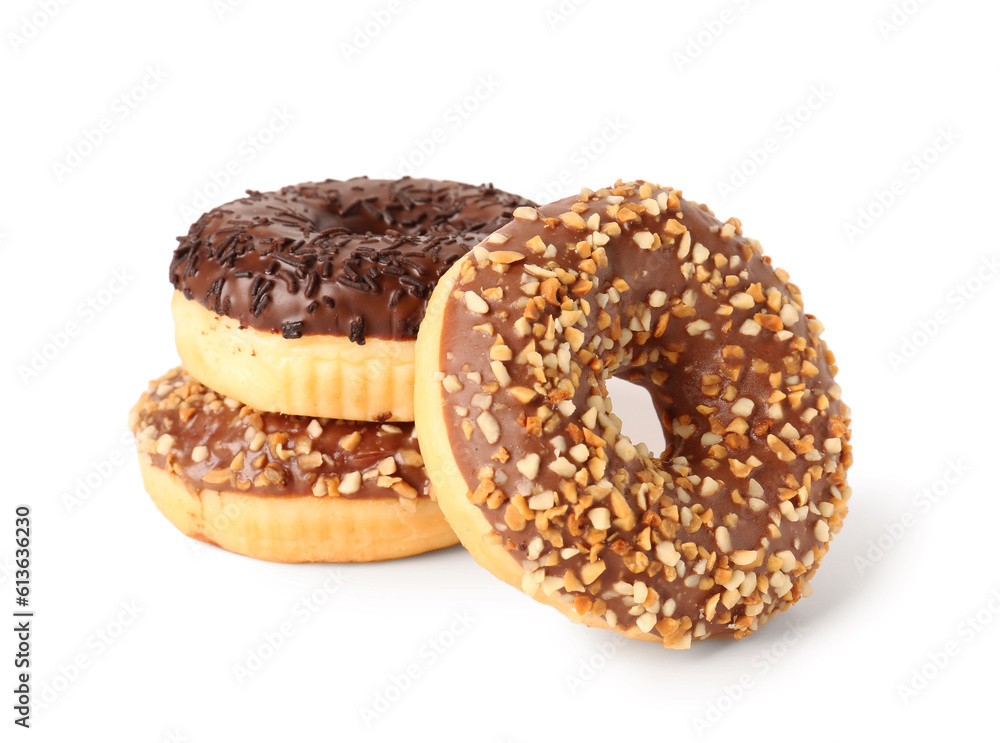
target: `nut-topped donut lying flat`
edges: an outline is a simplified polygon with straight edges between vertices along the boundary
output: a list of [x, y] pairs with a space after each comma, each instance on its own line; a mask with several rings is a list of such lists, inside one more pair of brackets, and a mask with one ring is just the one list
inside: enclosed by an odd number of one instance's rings
[[130, 413], [129, 427], [135, 432], [144, 484], [158, 508], [182, 533], [241, 554], [279, 562], [363, 562], [407, 556], [458, 543], [433, 499], [412, 423], [361, 423], [260, 412], [207, 388], [178, 367], [152, 382]]
[[[494, 574], [575, 620], [680, 649], [708, 636], [744, 637], [803, 596], [846, 512], [850, 413], [834, 380], [834, 357], [820, 338], [821, 324], [804, 312], [799, 291], [732, 219], [722, 224], [706, 207], [684, 200], [679, 191], [641, 182], [624, 183], [541, 207], [526, 207], [448, 271], [436, 288], [418, 338], [416, 426], [440, 506], [467, 549]], [[659, 459], [625, 437], [608, 401], [606, 381], [614, 375], [649, 389], [667, 441]]]
[[453, 262], [493, 230], [510, 220], [513, 208], [528, 201], [491, 187], [421, 179], [379, 180], [356, 178], [301, 184], [268, 193], [255, 192], [204, 214], [181, 239], [171, 264], [170, 277], [176, 291], [172, 303], [178, 350], [188, 371], [210, 387], [261, 410], [355, 420], [412, 420], [414, 343], [433, 286]]

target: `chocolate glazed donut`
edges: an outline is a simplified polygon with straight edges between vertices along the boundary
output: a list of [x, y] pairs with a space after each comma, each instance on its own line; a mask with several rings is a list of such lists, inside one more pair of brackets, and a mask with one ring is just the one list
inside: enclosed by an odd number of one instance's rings
[[412, 423], [365, 423], [311, 418], [261, 412], [213, 392], [178, 367], [152, 382], [129, 414], [129, 427], [133, 430], [144, 484], [159, 511], [184, 534], [240, 554], [280, 562], [362, 562], [398, 558], [456, 544], [457, 540], [435, 503]]
[[[846, 512], [850, 413], [834, 380], [834, 357], [819, 337], [822, 325], [803, 311], [799, 289], [762, 254], [761, 244], [743, 237], [739, 221], [720, 222], [706, 207], [684, 200], [679, 191], [635, 181], [535, 208], [518, 208], [513, 222], [497, 231], [449, 271], [436, 288], [418, 343], [417, 431], [441, 508], [463, 543], [491, 572], [573, 619], [679, 649], [710, 636], [744, 637], [809, 592], [809, 584]], [[610, 407], [605, 382], [614, 375], [649, 389], [668, 445], [661, 458], [627, 439]]]
[[412, 420], [413, 345], [432, 287], [451, 264], [490, 232], [509, 220], [515, 207], [528, 201], [491, 187], [420, 179], [380, 180], [358, 179], [299, 184], [270, 193], [254, 193], [204, 214], [180, 240], [170, 267], [178, 349], [188, 371], [210, 387], [262, 410], [360, 420]]

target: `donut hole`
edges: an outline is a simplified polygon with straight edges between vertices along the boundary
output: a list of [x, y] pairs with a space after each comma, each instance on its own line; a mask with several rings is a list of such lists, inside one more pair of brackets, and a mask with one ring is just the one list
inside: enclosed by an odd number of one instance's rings
[[391, 231], [399, 232], [402, 227], [398, 224], [391, 224], [382, 216], [364, 209], [357, 208], [348, 213], [326, 212], [322, 213], [317, 221], [318, 223], [319, 231], [328, 231], [341, 228], [346, 234], [365, 235], [385, 235]]
[[332, 201], [312, 215], [319, 231], [343, 230], [345, 234], [382, 236], [391, 235], [420, 236], [438, 232], [445, 233], [462, 232], [477, 227], [476, 220], [460, 219], [461, 203], [416, 201], [408, 200], [403, 204], [383, 204], [374, 196], [363, 199], [340, 201]]
[[663, 429], [653, 404], [651, 394], [644, 387], [615, 377], [606, 380], [608, 396], [613, 406], [613, 413], [621, 419], [623, 432], [635, 446], [644, 442], [652, 456], [659, 456], [664, 452], [666, 445]]

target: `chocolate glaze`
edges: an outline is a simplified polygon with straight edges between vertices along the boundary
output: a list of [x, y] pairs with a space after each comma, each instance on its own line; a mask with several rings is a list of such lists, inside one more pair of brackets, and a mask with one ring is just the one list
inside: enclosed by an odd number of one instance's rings
[[[620, 630], [636, 626], [642, 611], [620, 586], [641, 581], [658, 595], [655, 629], [646, 630], [672, 647], [715, 634], [743, 636], [798, 599], [826, 551], [830, 533], [838, 531], [850, 495], [843, 476], [850, 463], [848, 407], [840, 402], [832, 355], [820, 339], [818, 322], [802, 312], [799, 290], [772, 267], [756, 242], [742, 238], [739, 222], [724, 225], [705, 207], [679, 198], [681, 193], [639, 182], [541, 207], [539, 220], [517, 218], [471, 253], [446, 305], [441, 334], [444, 414], [453, 452], [470, 494], [511, 556], [546, 577], [582, 576], [588, 564], [603, 560], [606, 570], [584, 590], [556, 589], [577, 602], [579, 612], [612, 617]], [[664, 430], [666, 450], [660, 458], [645, 456], [642, 447], [632, 460], [615, 449], [622, 438], [615, 417], [600, 411], [592, 429], [583, 422], [594, 396], [606, 397], [605, 378], [613, 374], [649, 389]], [[517, 494], [526, 498], [554, 491], [554, 506], [540, 522], [530, 516], [518, 531], [506, 519]], [[582, 486], [549, 468], [562, 456], [577, 473], [602, 459], [606, 466], [603, 488], [587, 475]], [[580, 352], [558, 356], [574, 339], [561, 327], [575, 308], [585, 310], [573, 326], [584, 335]], [[503, 364], [511, 381], [499, 384], [489, 362], [500, 338], [512, 357]], [[488, 411], [499, 426], [499, 440], [489, 443], [476, 402], [491, 394]], [[586, 463], [577, 463], [566, 450], [579, 442], [584, 429], [608, 443], [586, 442]], [[673, 567], [659, 560], [657, 542], [672, 542], [681, 556]], [[602, 531], [590, 521], [590, 508], [610, 508], [611, 527]], [[532, 453], [540, 457], [537, 478], [530, 479], [516, 466]], [[622, 230], [602, 248], [593, 243], [609, 223]], [[486, 298], [488, 312], [472, 311], [463, 291]], [[735, 561], [739, 550], [758, 551], [758, 559], [745, 566]], [[746, 291], [772, 299], [744, 310]], [[726, 586], [738, 569], [745, 573], [735, 597]], [[546, 277], [557, 276], [553, 302], [544, 298]], [[539, 394], [526, 404], [513, 394], [519, 387]], [[742, 397], [754, 402], [752, 413], [732, 409]], [[531, 332], [523, 336], [514, 323], [529, 315]], [[583, 222], [598, 220], [600, 234], [573, 218], [574, 207]], [[636, 215], [623, 221], [614, 215], [630, 204]], [[643, 249], [644, 231], [663, 244]], [[760, 324], [757, 336], [741, 332], [747, 322]], [[525, 257], [511, 262], [512, 256], [488, 251], [513, 251]], [[562, 550], [575, 547], [581, 552], [568, 556]]]
[[274, 193], [248, 192], [249, 196], [215, 208], [201, 217], [179, 241], [170, 266], [170, 279], [174, 287], [212, 311], [238, 320], [242, 325], [295, 338], [305, 335], [338, 335], [362, 345], [367, 337], [410, 340], [415, 337], [433, 286], [453, 262], [487, 234], [508, 221], [514, 208], [529, 201], [491, 187], [422, 179], [373, 180], [363, 177], [343, 181], [329, 180], [286, 187]]
[[[320, 494], [330, 497], [364, 498], [377, 497], [409, 498], [430, 497], [429, 484], [412, 423], [381, 424], [318, 419], [321, 431], [317, 437], [313, 418], [257, 411], [211, 391], [178, 367], [151, 383], [131, 413], [130, 422], [139, 450], [149, 456], [153, 465], [176, 474], [192, 491], [209, 490], [245, 491], [250, 495], [270, 496]], [[351, 472], [361, 472], [360, 488], [353, 493], [337, 493], [338, 484]], [[380, 479], [378, 467], [387, 458], [394, 459], [393, 471]], [[207, 458], [196, 462], [192, 454], [197, 447], [208, 447]], [[357, 440], [350, 450], [344, 448], [344, 439], [358, 433]], [[162, 436], [172, 437], [163, 444], [165, 451], [156, 450]], [[221, 472], [225, 479], [213, 477], [212, 472]], [[258, 431], [266, 437], [255, 442]], [[235, 458], [239, 466], [231, 468]]]

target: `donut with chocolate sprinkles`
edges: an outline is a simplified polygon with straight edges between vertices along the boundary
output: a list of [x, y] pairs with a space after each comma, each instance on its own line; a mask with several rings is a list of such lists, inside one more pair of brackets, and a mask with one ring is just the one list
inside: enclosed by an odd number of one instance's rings
[[248, 191], [248, 196], [208, 211], [179, 240], [170, 267], [170, 279], [175, 289], [172, 304], [178, 351], [188, 371], [211, 388], [265, 411], [357, 420], [412, 420], [414, 342], [434, 284], [447, 269], [485, 236], [511, 219], [514, 208], [529, 201], [492, 187], [423, 179], [376, 180], [363, 177], [301, 184], [266, 193]]
[[[527, 206], [450, 269], [436, 288], [418, 338], [416, 426], [441, 508], [466, 548], [495, 575], [576, 621], [679, 649], [708, 637], [743, 638], [810, 592], [810, 583], [845, 515], [850, 492], [844, 476], [851, 462], [849, 410], [834, 379], [835, 359], [820, 337], [822, 324], [804, 311], [799, 288], [763, 254], [760, 242], [744, 237], [739, 219], [720, 222], [706, 206], [685, 200], [680, 191], [637, 180], [536, 208]], [[605, 384], [614, 375], [649, 390], [667, 447], [658, 457], [623, 434]]]
[[352, 422], [261, 412], [209, 389], [179, 367], [152, 381], [130, 413], [129, 425], [135, 436], [143, 481], [157, 508], [185, 535], [251, 557], [280, 562], [365, 562], [405, 557], [458, 543], [435, 501], [411, 423]]

